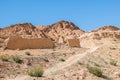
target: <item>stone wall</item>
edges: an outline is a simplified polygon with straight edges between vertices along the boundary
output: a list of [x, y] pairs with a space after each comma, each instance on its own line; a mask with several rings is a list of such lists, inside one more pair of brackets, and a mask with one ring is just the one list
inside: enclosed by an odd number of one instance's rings
[[49, 39], [46, 38], [42, 39], [38, 38], [40, 39], [25, 39], [18, 37], [13, 37], [9, 38], [9, 40], [7, 41], [6, 48], [9, 49], [38, 49], [49, 48], [53, 48], [54, 47], [54, 43]]
[[68, 39], [68, 45], [71, 47], [80, 47], [80, 43], [79, 39]]

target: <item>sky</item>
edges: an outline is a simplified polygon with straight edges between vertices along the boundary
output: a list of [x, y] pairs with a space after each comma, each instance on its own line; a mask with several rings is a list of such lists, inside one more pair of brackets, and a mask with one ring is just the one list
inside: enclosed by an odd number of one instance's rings
[[112, 25], [116, 26], [120, 28], [120, 0], [0, 0], [0, 28], [6, 27], [11, 25], [14, 24], [24, 23], [26, 22], [31, 23], [36, 26], [39, 25], [50, 25], [58, 21], [64, 20], [72, 22], [76, 25], [81, 29], [88, 31], [99, 28], [100, 27], [108, 25]]

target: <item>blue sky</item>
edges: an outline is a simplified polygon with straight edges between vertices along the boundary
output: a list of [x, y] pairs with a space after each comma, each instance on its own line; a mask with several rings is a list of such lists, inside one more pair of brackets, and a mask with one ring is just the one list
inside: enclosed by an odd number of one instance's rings
[[120, 27], [120, 0], [0, 0], [0, 27], [6, 27], [13, 24], [28, 22], [32, 23], [34, 25], [49, 25], [61, 20], [65, 20], [70, 21], [74, 23], [79, 27], [84, 30], [87, 31], [106, 25], [114, 25], [118, 27]]

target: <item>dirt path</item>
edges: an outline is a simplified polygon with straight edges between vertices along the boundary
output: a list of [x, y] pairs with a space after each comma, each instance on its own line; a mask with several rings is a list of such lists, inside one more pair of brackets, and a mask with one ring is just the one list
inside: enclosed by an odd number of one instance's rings
[[[46, 69], [43, 76], [49, 76], [53, 73], [57, 71], [61, 70], [69, 66], [70, 66], [75, 63], [79, 60], [83, 58], [87, 53], [91, 53], [97, 50], [99, 47], [94, 47], [90, 49], [83, 53], [78, 54], [73, 56], [69, 58], [64, 62], [59, 63], [54, 66], [50, 68]], [[19, 76], [14, 79], [6, 79], [9, 80], [25, 80], [30, 76]], [[76, 51], [76, 53], [79, 53], [79, 51]]]
[[[90, 49], [83, 53], [75, 55], [71, 57], [64, 62], [56, 64], [56, 65], [51, 68], [48, 68], [46, 71], [45, 69], [44, 76], [48, 76], [55, 72], [63, 69], [75, 63], [82, 58], [88, 53], [91, 53], [97, 50], [99, 47], [94, 47]], [[80, 52], [75, 52], [78, 53]]]

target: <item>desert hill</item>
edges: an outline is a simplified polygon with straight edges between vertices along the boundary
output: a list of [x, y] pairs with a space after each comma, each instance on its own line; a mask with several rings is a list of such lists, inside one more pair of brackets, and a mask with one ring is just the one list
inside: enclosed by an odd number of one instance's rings
[[41, 26], [36, 27], [41, 30], [49, 37], [56, 42], [64, 44], [62, 43], [64, 43], [68, 40], [66, 39], [73, 38], [81, 37], [79, 36], [81, 35], [85, 32], [83, 30], [79, 29], [76, 25], [71, 22], [66, 21], [62, 20], [63, 21], [60, 21], [51, 25], [45, 27]]
[[62, 20], [60, 21], [55, 23], [51, 25], [45, 26], [39, 26], [37, 27], [45, 32], [48, 32], [52, 29], [68, 29], [75, 30], [79, 30], [79, 26], [78, 28], [74, 23]]
[[[5, 46], [6, 41], [6, 39], [7, 41], [10, 36], [19, 36], [23, 38], [29, 39], [40, 38], [48, 38], [55, 42], [53, 43], [60, 44], [66, 44], [68, 39], [80, 39], [81, 41], [81, 45], [83, 46], [87, 45], [86, 43], [91, 39], [98, 39], [111, 37], [114, 38], [112, 37], [119, 38], [120, 36], [120, 28], [118, 28], [114, 26], [106, 26], [99, 28], [95, 30], [93, 30], [90, 32], [86, 32], [82, 30], [74, 24], [74, 23], [62, 20], [62, 21], [57, 22], [53, 24], [46, 26], [35, 26], [30, 23], [29, 23], [18, 24], [12, 25], [8, 27], [0, 29], [0, 45], [1, 47]], [[92, 42], [94, 41], [90, 42], [90, 45]]]
[[67, 42], [67, 39], [71, 38], [75, 38], [80, 37], [80, 35], [84, 33], [84, 31], [79, 29], [76, 25], [71, 22], [65, 21], [60, 21], [58, 22], [48, 26], [37, 26], [37, 27], [32, 25], [31, 23], [27, 23], [19, 24], [12, 25], [8, 27], [4, 28], [0, 30], [0, 43], [1, 47], [3, 45], [5, 40], [9, 38], [11, 36], [20, 36], [24, 38], [30, 38], [28, 39], [35, 38], [48, 38], [54, 41], [54, 42], [63, 44]]
[[7, 37], [14, 35], [27, 36], [35, 37], [39, 37], [44, 38], [45, 37], [44, 33], [40, 32], [42, 31], [37, 30], [35, 26], [34, 26], [30, 23], [24, 23], [22, 24], [18, 24], [12, 25], [8, 27], [4, 28], [0, 30], [0, 36], [4, 36], [3, 35]]
[[22, 24], [18, 24], [12, 25], [8, 27], [4, 28], [0, 30], [0, 45], [1, 47], [5, 46], [5, 40], [6, 40], [11, 36], [20, 36], [24, 38], [46, 38], [47, 36], [41, 31], [35, 28], [37, 27], [34, 26], [30, 23], [24, 23]]
[[95, 30], [92, 30], [92, 32], [96, 32], [105, 31], [115, 31], [120, 30], [120, 28], [119, 28], [115, 26], [105, 26], [101, 27]]
[[[0, 76], [0, 80], [120, 80], [120, 29], [114, 26], [105, 26], [95, 30], [88, 32], [86, 32], [77, 27], [76, 25], [71, 22], [65, 21], [64, 22], [63, 20], [58, 22], [51, 25], [45, 26], [35, 26], [30, 23], [17, 24], [4, 28], [0, 29]], [[32, 39], [38, 40], [39, 43], [38, 37], [40, 39], [41, 39], [45, 40], [45, 38], [49, 39], [53, 44], [54, 42], [56, 46], [51, 49], [29, 49], [29, 48], [21, 50], [17, 49], [13, 50], [4, 48], [7, 41], [11, 38], [12, 40], [12, 37], [17, 39], [15, 40], [19, 42], [12, 42], [15, 43], [10, 45], [15, 46], [14, 44], [18, 44], [19, 43], [17, 46], [21, 45], [22, 38], [24, 41], [23, 45], [24, 44], [29, 43], [29, 47], [31, 42], [33, 44], [32, 47], [39, 45], [36, 41], [32, 42]], [[72, 47], [67, 44], [68, 39], [76, 39], [80, 41], [76, 44], [80, 44], [80, 47]], [[44, 72], [42, 76], [37, 78], [32, 76], [38, 76], [37, 73], [40, 73], [36, 71], [34, 74], [30, 73], [30, 71], [34, 72], [35, 71], [33, 70], [38, 68], [42, 68]], [[46, 41], [43, 41], [43, 44], [41, 41], [41, 44], [49, 45]], [[73, 41], [73, 45], [74, 43], [76, 41]]]

